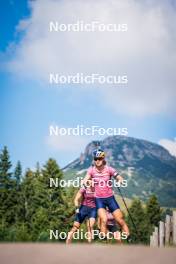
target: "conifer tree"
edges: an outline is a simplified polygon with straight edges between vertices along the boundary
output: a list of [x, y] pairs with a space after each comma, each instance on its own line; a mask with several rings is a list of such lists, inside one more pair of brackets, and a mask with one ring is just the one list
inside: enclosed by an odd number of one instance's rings
[[48, 209], [48, 215], [50, 223], [50, 227], [54, 229], [55, 228], [62, 227], [62, 217], [65, 213], [65, 208], [67, 201], [64, 201], [64, 189], [59, 183], [57, 187], [50, 187], [50, 178], [52, 178], [56, 180], [58, 180], [58, 184], [63, 178], [63, 174], [59, 167], [57, 163], [54, 159], [49, 159], [46, 164], [45, 164], [43, 169], [42, 172], [41, 182], [43, 183], [44, 193], [45, 194], [44, 198], [45, 204], [42, 206]]
[[22, 206], [21, 202], [22, 198], [21, 181], [22, 177], [22, 167], [20, 161], [18, 161], [14, 171], [13, 184], [12, 193], [14, 204], [14, 212], [15, 222], [19, 222], [22, 217]]
[[147, 202], [146, 207], [146, 211], [147, 217], [149, 221], [150, 225], [154, 226], [158, 226], [158, 224], [161, 219], [162, 210], [161, 210], [157, 197], [154, 195], [152, 195]]
[[20, 161], [18, 161], [14, 172], [14, 177], [16, 182], [17, 190], [19, 188], [21, 180], [22, 174], [22, 167]]
[[13, 200], [12, 193], [13, 183], [12, 174], [10, 171], [12, 165], [10, 159], [9, 153], [7, 147], [5, 146], [0, 154], [0, 218], [3, 219], [4, 219], [4, 221], [8, 223], [12, 223], [13, 219], [13, 215], [12, 208], [14, 203]]
[[144, 209], [140, 200], [136, 198], [137, 199], [134, 199], [129, 210], [133, 220], [137, 229], [137, 232], [128, 214], [127, 219], [127, 221], [129, 225], [130, 233], [132, 236], [133, 242], [136, 243], [148, 243], [149, 239], [148, 230], [148, 223], [147, 218], [145, 213], [145, 209]]

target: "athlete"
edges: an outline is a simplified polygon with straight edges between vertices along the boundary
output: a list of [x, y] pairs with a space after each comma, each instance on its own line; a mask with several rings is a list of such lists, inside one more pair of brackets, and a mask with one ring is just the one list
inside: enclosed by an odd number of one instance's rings
[[[97, 211], [95, 202], [94, 191], [94, 187], [92, 186], [92, 181], [87, 181], [86, 186], [86, 187], [83, 186], [77, 193], [75, 198], [74, 200], [74, 204], [76, 208], [76, 214], [74, 223], [72, 228], [68, 234], [68, 236], [66, 242], [67, 244], [71, 243], [73, 236], [73, 235], [80, 227], [83, 222], [87, 219], [88, 240], [89, 244], [92, 240], [92, 234], [93, 226], [94, 226], [97, 215]], [[80, 204], [81, 202], [81, 206]]]
[[114, 194], [112, 188], [112, 178], [113, 178], [121, 183], [123, 182], [123, 177], [119, 175], [119, 174], [115, 169], [111, 167], [106, 165], [105, 156], [105, 152], [101, 149], [97, 149], [93, 152], [94, 162], [94, 166], [93, 166], [89, 168], [85, 177], [83, 183], [86, 184], [88, 180], [92, 179], [94, 187], [95, 187], [95, 199], [96, 205], [101, 222], [101, 232], [105, 234], [107, 234], [107, 221], [106, 208], [108, 208], [111, 213], [116, 221], [120, 226], [122, 230], [126, 235], [128, 238], [129, 234], [129, 229], [123, 217], [123, 215], [117, 202], [115, 199]]
[[[113, 234], [113, 236], [117, 243], [121, 243], [121, 234], [119, 230], [119, 228], [116, 221], [115, 220], [112, 214], [109, 210], [110, 209], [106, 208], [107, 225], [107, 228], [108, 232]], [[98, 226], [100, 230], [101, 227], [101, 220], [99, 216], [98, 218]]]

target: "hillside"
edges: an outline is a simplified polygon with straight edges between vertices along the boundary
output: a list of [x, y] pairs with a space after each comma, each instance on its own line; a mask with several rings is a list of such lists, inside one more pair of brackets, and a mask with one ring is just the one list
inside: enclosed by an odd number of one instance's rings
[[[128, 188], [123, 190], [126, 197], [131, 198], [136, 196], [145, 201], [151, 194], [155, 193], [157, 196], [162, 206], [172, 207], [176, 207], [176, 158], [171, 155], [166, 149], [159, 145], [145, 140], [122, 136], [113, 136], [107, 138], [100, 142], [101, 145], [107, 154], [106, 159], [109, 165], [115, 167], [128, 181]], [[64, 174], [66, 179], [75, 179], [73, 178], [84, 176], [88, 167], [92, 164], [92, 152], [95, 148], [95, 142], [91, 142], [86, 147], [83, 153], [81, 153], [80, 157], [76, 159], [64, 168]]]

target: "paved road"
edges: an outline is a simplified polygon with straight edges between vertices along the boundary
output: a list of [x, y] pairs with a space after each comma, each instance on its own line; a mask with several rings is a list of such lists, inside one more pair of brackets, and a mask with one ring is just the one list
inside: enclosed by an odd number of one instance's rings
[[176, 264], [176, 248], [165, 248], [161, 249], [157, 248], [152, 248], [140, 246], [134, 246], [100, 245], [94, 245], [96, 244], [88, 245], [76, 245], [44, 244], [37, 244], [25, 243], [15, 244], [9, 243], [11, 244], [0, 244], [0, 264], [42, 264], [46, 263], [53, 264], [89, 264], [93, 263], [100, 264], [109, 264], [113, 263], [122, 264], [152, 264]]

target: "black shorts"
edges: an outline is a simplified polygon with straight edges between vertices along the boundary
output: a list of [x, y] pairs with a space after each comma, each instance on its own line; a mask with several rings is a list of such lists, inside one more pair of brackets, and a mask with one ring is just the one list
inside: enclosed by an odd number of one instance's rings
[[75, 221], [81, 223], [79, 224], [83, 223], [83, 222], [87, 217], [87, 219], [94, 218], [96, 219], [97, 215], [97, 211], [96, 207], [93, 208], [83, 205], [82, 204], [79, 210], [79, 214], [78, 212], [75, 217]]
[[108, 231], [113, 233], [119, 231], [120, 231], [117, 225], [107, 225], [107, 227]]
[[95, 198], [97, 210], [98, 209], [102, 208], [106, 209], [107, 206], [112, 214], [116, 209], [120, 209], [120, 208], [114, 196], [110, 196], [112, 197], [102, 198]]

